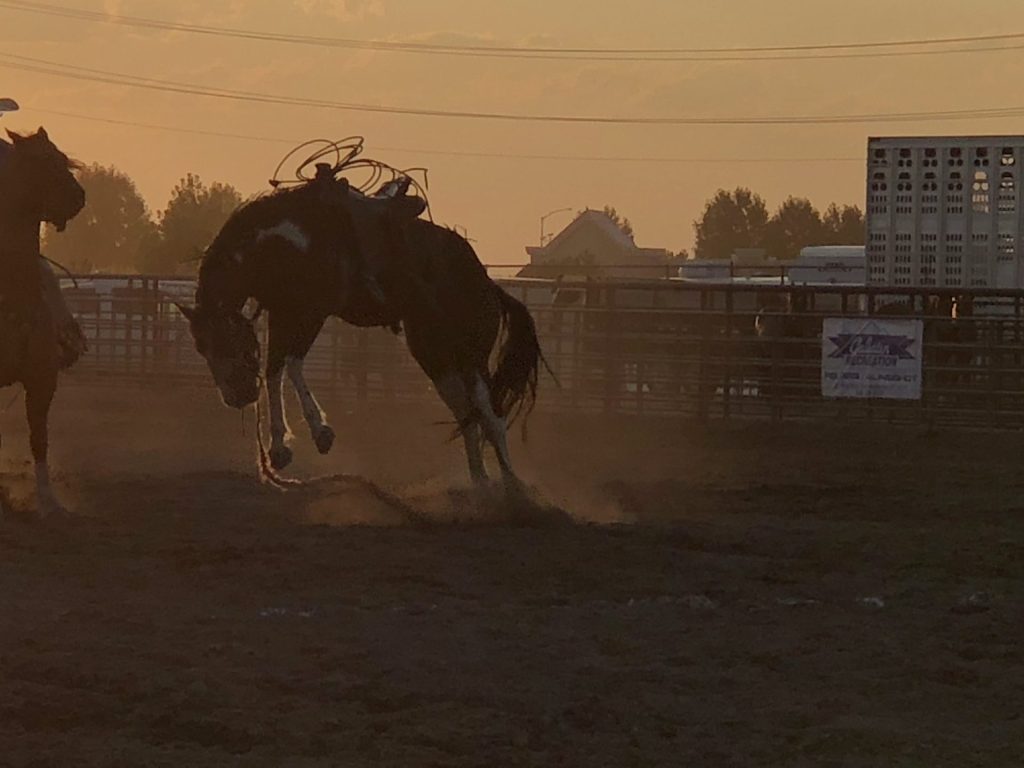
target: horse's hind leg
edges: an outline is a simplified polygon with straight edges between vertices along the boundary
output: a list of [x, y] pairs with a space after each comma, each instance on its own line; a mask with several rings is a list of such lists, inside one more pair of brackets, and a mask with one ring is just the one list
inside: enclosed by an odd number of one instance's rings
[[64, 509], [57, 499], [52, 488], [48, 465], [48, 419], [50, 407], [56, 390], [57, 377], [55, 369], [52, 376], [46, 376], [25, 384], [26, 398], [26, 409], [30, 433], [30, 441], [35, 467], [37, 502], [40, 514], [44, 516], [55, 513], [63, 513]]
[[470, 385], [469, 390], [472, 405], [479, 417], [480, 423], [487, 440], [495, 450], [506, 486], [513, 488], [521, 488], [521, 483], [512, 468], [507, 441], [507, 431], [505, 421], [495, 413], [492, 405], [490, 393], [482, 376], [475, 372], [468, 377]]
[[447, 374], [433, 381], [438, 393], [461, 426], [461, 430], [471, 477], [474, 482], [482, 483], [488, 480], [482, 453], [482, 442], [479, 421], [472, 417], [475, 415], [470, 394], [462, 377], [456, 374]]

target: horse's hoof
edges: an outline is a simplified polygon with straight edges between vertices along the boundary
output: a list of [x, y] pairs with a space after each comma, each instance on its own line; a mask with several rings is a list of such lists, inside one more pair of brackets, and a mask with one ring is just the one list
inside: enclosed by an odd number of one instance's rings
[[331, 427], [325, 425], [320, 429], [315, 438], [315, 443], [318, 450], [321, 455], [327, 455], [331, 450], [335, 440], [335, 432]]
[[283, 470], [291, 464], [293, 459], [293, 451], [287, 446], [276, 447], [271, 449], [270, 454], [271, 467], [276, 471]]
[[62, 520], [70, 517], [70, 511], [55, 498], [41, 499], [37, 501], [37, 513], [40, 520]]
[[513, 500], [526, 500], [530, 495], [530, 491], [527, 485], [514, 474], [505, 472], [502, 478], [502, 486], [507, 497]]

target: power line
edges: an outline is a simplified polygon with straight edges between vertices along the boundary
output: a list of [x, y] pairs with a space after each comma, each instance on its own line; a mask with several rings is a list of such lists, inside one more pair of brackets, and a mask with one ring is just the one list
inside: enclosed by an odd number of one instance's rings
[[[1024, 49], [1024, 32], [984, 35], [860, 42], [775, 46], [668, 48], [568, 48], [521, 46], [452, 45], [345, 38], [268, 32], [229, 27], [194, 24], [121, 14], [116, 15], [27, 0], [0, 0], [0, 7], [11, 10], [95, 23], [105, 23], [136, 28], [278, 43], [334, 48], [434, 55], [497, 58], [584, 61], [677, 62], [694, 62], [779, 61], [963, 54], [1019, 50]], [[968, 45], [984, 47], [955, 48], [941, 47], [952, 45]], [[1017, 45], [1005, 45], [1012, 41], [1018, 41]]]
[[[534, 161], [678, 164], [770, 164], [864, 162], [865, 157], [716, 157], [692, 158], [673, 156], [623, 156], [499, 153], [400, 147], [374, 146], [374, 150], [421, 155], [431, 155], [483, 159], [492, 159]], [[82, 120], [129, 127], [221, 138], [293, 145], [301, 142], [299, 138], [274, 137], [215, 131], [107, 118], [66, 111], [34, 108], [27, 106], [24, 110]]]
[[532, 123], [646, 126], [763, 126], [824, 125], [948, 121], [972, 119], [1021, 117], [1024, 113], [1024, 106], [934, 111], [828, 115], [698, 117], [631, 117], [539, 114], [521, 114], [502, 112], [447, 110], [341, 102], [205, 86], [64, 64], [43, 59], [0, 53], [0, 68], [32, 72], [61, 78], [194, 96], [201, 96], [241, 102], [304, 107], [341, 111], [440, 118]]

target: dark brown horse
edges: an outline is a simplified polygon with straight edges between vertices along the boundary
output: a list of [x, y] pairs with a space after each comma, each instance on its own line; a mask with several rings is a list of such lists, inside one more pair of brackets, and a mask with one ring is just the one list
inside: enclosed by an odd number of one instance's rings
[[[202, 263], [194, 308], [183, 307], [200, 353], [205, 357], [226, 405], [240, 408], [257, 401], [259, 393], [259, 349], [253, 319], [242, 312], [247, 300], [255, 299], [267, 314], [269, 335], [266, 376], [271, 422], [271, 462], [275, 470], [287, 466], [292, 459], [280, 390], [285, 370], [298, 395], [314, 442], [323, 454], [331, 449], [335, 436], [303, 376], [303, 361], [329, 315], [360, 327], [403, 325], [408, 347], [460, 425], [472, 477], [479, 482], [487, 479], [482, 453], [481, 431], [495, 450], [505, 481], [517, 486], [507, 447], [506, 423], [533, 404], [541, 355], [533, 321], [527, 309], [492, 281], [468, 242], [455, 232], [418, 218], [423, 202], [412, 195], [378, 200], [350, 190], [341, 180], [343, 194], [326, 200], [313, 184], [275, 192], [244, 205], [227, 222], [206, 253]], [[370, 296], [356, 274], [364, 267], [373, 271], [388, 300], [384, 306]]]
[[72, 362], [62, 351], [60, 303], [56, 280], [40, 257], [40, 224], [47, 221], [61, 230], [84, 206], [85, 194], [72, 172], [77, 166], [50, 141], [42, 128], [30, 137], [9, 132], [12, 143], [0, 140], [0, 387], [20, 383], [25, 387], [31, 447], [34, 460], [39, 511], [43, 514], [62, 510], [51, 488], [47, 461], [48, 445], [48, 414], [56, 390], [59, 370]]

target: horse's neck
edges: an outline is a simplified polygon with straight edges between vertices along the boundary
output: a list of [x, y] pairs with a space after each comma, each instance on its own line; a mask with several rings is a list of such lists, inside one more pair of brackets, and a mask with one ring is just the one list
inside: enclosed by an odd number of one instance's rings
[[229, 311], [236, 311], [241, 309], [249, 298], [254, 295], [250, 273], [228, 257], [211, 264], [204, 265], [200, 272], [197, 288], [197, 303], [202, 306], [216, 306]]
[[0, 195], [0, 253], [5, 261], [21, 254], [33, 259], [40, 253], [40, 221], [16, 205], [17, 195], [6, 194], [6, 190], [0, 190], [5, 194]]

